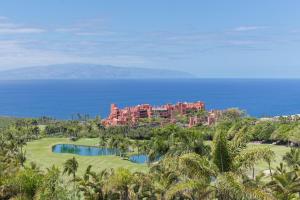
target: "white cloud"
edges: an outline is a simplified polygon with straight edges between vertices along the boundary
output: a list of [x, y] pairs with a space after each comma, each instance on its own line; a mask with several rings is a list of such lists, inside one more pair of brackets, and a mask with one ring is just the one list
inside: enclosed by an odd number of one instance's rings
[[104, 56], [88, 55], [82, 55], [78, 52], [67, 53], [63, 51], [55, 51], [32, 48], [27, 47], [25, 43], [20, 41], [14, 40], [0, 40], [0, 70], [4, 70], [22, 67], [40, 65], [58, 64], [69, 63], [82, 63], [101, 64], [105, 64], [121, 66], [133, 66], [143, 64], [145, 63], [145, 58], [140, 56], [124, 55], [124, 54]]
[[112, 35], [115, 33], [111, 31], [102, 31], [100, 32], [79, 32], [75, 33], [76, 35], [81, 36], [105, 36]]
[[76, 32], [81, 30], [77, 28], [58, 28], [54, 30], [57, 32], [64, 32], [62, 33], [67, 32]]
[[6, 22], [0, 22], [0, 28], [16, 28], [16, 25], [12, 23]]
[[239, 26], [241, 27], [237, 27], [232, 30], [235, 31], [240, 32], [247, 31], [253, 31], [263, 29], [269, 28], [265, 26]]
[[45, 32], [45, 30], [40, 28], [24, 26], [25, 25], [20, 25], [15, 23], [9, 22], [8, 18], [0, 16], [0, 34], [20, 34], [37, 33], [41, 33]]
[[55, 29], [55, 32], [65, 33], [69, 33], [80, 36], [93, 36], [100, 35], [98, 36], [109, 35], [114, 34], [114, 32], [108, 31], [106, 27], [105, 26], [105, 20], [104, 20], [101, 18], [94, 18], [96, 19], [91, 19], [80, 21], [76, 23], [69, 26], [59, 28]]
[[1, 25], [0, 28], [0, 34], [18, 34], [25, 33], [23, 34], [32, 33], [42, 33], [46, 31], [44, 29], [34, 28], [1, 28]]

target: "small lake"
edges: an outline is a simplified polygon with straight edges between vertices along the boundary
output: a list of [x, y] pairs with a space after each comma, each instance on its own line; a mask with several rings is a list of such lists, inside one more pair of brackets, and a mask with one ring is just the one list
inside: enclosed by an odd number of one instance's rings
[[[55, 153], [64, 153], [75, 154], [83, 156], [96, 156], [115, 155], [119, 155], [120, 153], [121, 152], [117, 149], [105, 148], [89, 146], [80, 145], [68, 144], [58, 144], [53, 146], [52, 147], [52, 152]], [[149, 159], [147, 155], [143, 154], [139, 154], [135, 155], [129, 156], [129, 160], [132, 162], [139, 164], [147, 163]]]
[[52, 147], [52, 152], [57, 153], [66, 153], [75, 154], [83, 156], [98, 156], [111, 155], [115, 155], [120, 153], [118, 149], [104, 148], [88, 146], [79, 145], [67, 144], [57, 144]]
[[143, 154], [138, 154], [140, 155], [133, 155], [129, 157], [129, 160], [132, 162], [140, 164], [147, 163], [149, 160], [148, 156]]

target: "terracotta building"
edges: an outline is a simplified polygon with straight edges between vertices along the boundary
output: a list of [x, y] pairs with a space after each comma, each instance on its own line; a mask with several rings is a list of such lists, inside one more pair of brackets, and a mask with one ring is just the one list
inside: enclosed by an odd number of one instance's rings
[[221, 116], [222, 112], [223, 111], [217, 110], [212, 110], [208, 112], [207, 111], [207, 115], [202, 117], [193, 116], [189, 118], [189, 127], [191, 127], [195, 126], [199, 124], [211, 125], [215, 123], [217, 119]]
[[[167, 104], [160, 106], [153, 106], [146, 104], [139, 105], [132, 107], [128, 107], [121, 109], [118, 108], [116, 104], [111, 104], [111, 109], [110, 114], [107, 119], [102, 121], [105, 126], [109, 126], [124, 125], [128, 124], [131, 125], [135, 124], [141, 119], [162, 118], [170, 120], [170, 122], [176, 122], [173, 116], [180, 115], [184, 115], [188, 113], [205, 109], [205, 105], [203, 102], [187, 103], [182, 103], [180, 102], [176, 104]], [[191, 117], [190, 120], [189, 126], [193, 126], [204, 121], [202, 119], [195, 117]], [[213, 113], [209, 113], [208, 117], [205, 120], [208, 124], [212, 123], [214, 119]]]

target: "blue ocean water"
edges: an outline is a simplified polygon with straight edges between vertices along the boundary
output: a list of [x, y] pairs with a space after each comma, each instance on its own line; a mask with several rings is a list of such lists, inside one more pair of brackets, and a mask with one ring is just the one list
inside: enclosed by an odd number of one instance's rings
[[175, 103], [179, 101], [205, 101], [207, 109], [222, 109], [232, 107], [236, 107], [246, 110], [248, 114], [258, 117], [300, 113], [300, 80], [254, 80], [224, 79], [196, 79], [194, 80], [112, 80], [88, 81], [0, 81], [0, 115], [24, 117], [29, 117], [50, 116], [61, 119], [70, 119], [73, 114], [77, 113], [88, 114], [91, 116], [99, 115], [105, 117], [108, 115], [111, 103], [115, 103], [121, 107], [145, 103], [149, 103], [155, 105], [159, 105], [167, 103]]

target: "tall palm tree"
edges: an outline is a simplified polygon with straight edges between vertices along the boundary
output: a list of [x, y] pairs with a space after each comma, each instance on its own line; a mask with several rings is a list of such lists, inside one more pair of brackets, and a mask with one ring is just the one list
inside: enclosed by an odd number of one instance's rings
[[244, 180], [247, 180], [247, 173], [251, 169], [253, 169], [256, 164], [261, 161], [271, 160], [274, 154], [269, 148], [246, 148], [248, 140], [242, 136], [245, 134], [235, 135], [232, 140], [228, 140], [225, 132], [219, 132], [215, 135], [212, 159], [210, 160], [205, 156], [194, 153], [190, 153], [171, 158], [174, 161], [169, 162], [168, 166], [173, 166], [170, 171], [178, 172], [178, 179], [171, 187], [167, 188], [167, 195], [171, 200], [176, 195], [183, 195], [187, 198], [192, 199], [211, 199], [211, 195], [215, 196], [219, 199], [274, 199], [270, 193], [262, 187], [259, 187], [254, 184], [249, 184]]
[[111, 148], [115, 150], [115, 154], [118, 155], [118, 153], [120, 154], [119, 150], [117, 149], [119, 148], [121, 143], [123, 142], [123, 138], [122, 138], [119, 136], [112, 136], [109, 141], [108, 144], [109, 148]]
[[140, 150], [142, 145], [142, 142], [139, 140], [135, 140], [134, 142], [134, 146], [137, 150], [137, 154], [140, 154]]
[[171, 167], [173, 171], [178, 171], [178, 180], [167, 190], [166, 195], [166, 199], [173, 199], [177, 195], [181, 196], [187, 199], [211, 199], [211, 194], [214, 190], [210, 183], [211, 181], [211, 177], [215, 176], [216, 167], [204, 156], [203, 157], [197, 154], [193, 153], [187, 153], [189, 154], [184, 154], [177, 158], [176, 164]]
[[[247, 148], [247, 144], [249, 139], [247, 132], [243, 126], [234, 136], [232, 140], [227, 141], [226, 137], [226, 133], [222, 132], [217, 133], [215, 137], [214, 144], [214, 149], [213, 160], [219, 170], [216, 180], [217, 191], [217, 195], [219, 199], [227, 199], [238, 194], [244, 194], [246, 197], [253, 198], [257, 196], [264, 196], [264, 198], [271, 199], [270, 194], [262, 188], [254, 187], [245, 184], [245, 177], [247, 177], [247, 172], [252, 169], [253, 173], [251, 178], [255, 179], [254, 168], [258, 162], [263, 161], [267, 161], [269, 165], [271, 161], [274, 156], [274, 152], [269, 148], [264, 147], [260, 148]], [[237, 186], [236, 194], [230, 185]]]
[[292, 148], [291, 147], [290, 152], [287, 152], [283, 157], [283, 161], [285, 161], [286, 162], [288, 166], [295, 168], [300, 167], [300, 149]]
[[232, 157], [230, 154], [229, 146], [227, 140], [226, 135], [222, 133], [220, 133], [215, 136], [214, 143], [213, 161], [218, 168], [220, 172], [227, 172], [230, 170], [232, 163]]
[[152, 176], [150, 174], [146, 174], [141, 172], [137, 172], [133, 173], [133, 183], [130, 188], [129, 195], [131, 200], [150, 199], [155, 199], [155, 188], [153, 182]]
[[26, 160], [26, 151], [21, 151], [17, 153], [16, 152], [16, 157], [18, 162], [19, 162], [22, 167], [24, 167], [24, 164]]
[[103, 186], [104, 185], [103, 180], [103, 176], [101, 176], [98, 174], [97, 174], [91, 170], [92, 166], [90, 165], [89, 165], [86, 170], [85, 173], [82, 178], [77, 179], [77, 180], [79, 187], [79, 191], [83, 192], [84, 198], [87, 200], [102, 200], [104, 199]]
[[120, 199], [121, 200], [128, 200], [130, 199], [129, 195], [130, 193], [130, 189], [134, 179], [133, 176], [133, 174], [127, 169], [123, 168], [119, 168], [109, 177], [107, 185], [108, 188], [115, 191], [119, 193]]
[[74, 157], [70, 159], [69, 159], [64, 163], [64, 167], [63, 174], [67, 173], [68, 176], [72, 175], [73, 179], [72, 178], [73, 183], [74, 197], [75, 199], [76, 193], [76, 174], [78, 167], [78, 163], [75, 157]]
[[120, 154], [122, 158], [126, 157], [126, 153], [128, 152], [129, 145], [127, 141], [123, 141], [118, 145], [120, 152]]
[[35, 196], [34, 200], [64, 200], [68, 199], [69, 193], [66, 187], [64, 187], [60, 171], [57, 167], [53, 166], [51, 168], [47, 168], [47, 172], [44, 175], [44, 177], [41, 185], [39, 188], [38, 192]]
[[[210, 161], [204, 156], [204, 157], [194, 153], [186, 154], [179, 157], [177, 164], [177, 169], [180, 173], [180, 177], [179, 181], [170, 188], [167, 193], [171, 200], [175, 194], [181, 194], [189, 197], [189, 199], [212, 199], [215, 197], [222, 200], [233, 199], [233, 200], [246, 199], [274, 199], [272, 195], [268, 191], [261, 187], [255, 184], [250, 184], [245, 181], [247, 177], [244, 170], [237, 170], [233, 168], [226, 172], [220, 171], [218, 167], [215, 163]], [[244, 168], [242, 164], [240, 168]]]
[[99, 136], [99, 146], [102, 147], [106, 147], [108, 142], [108, 137], [107, 139], [106, 135], [102, 134]]

